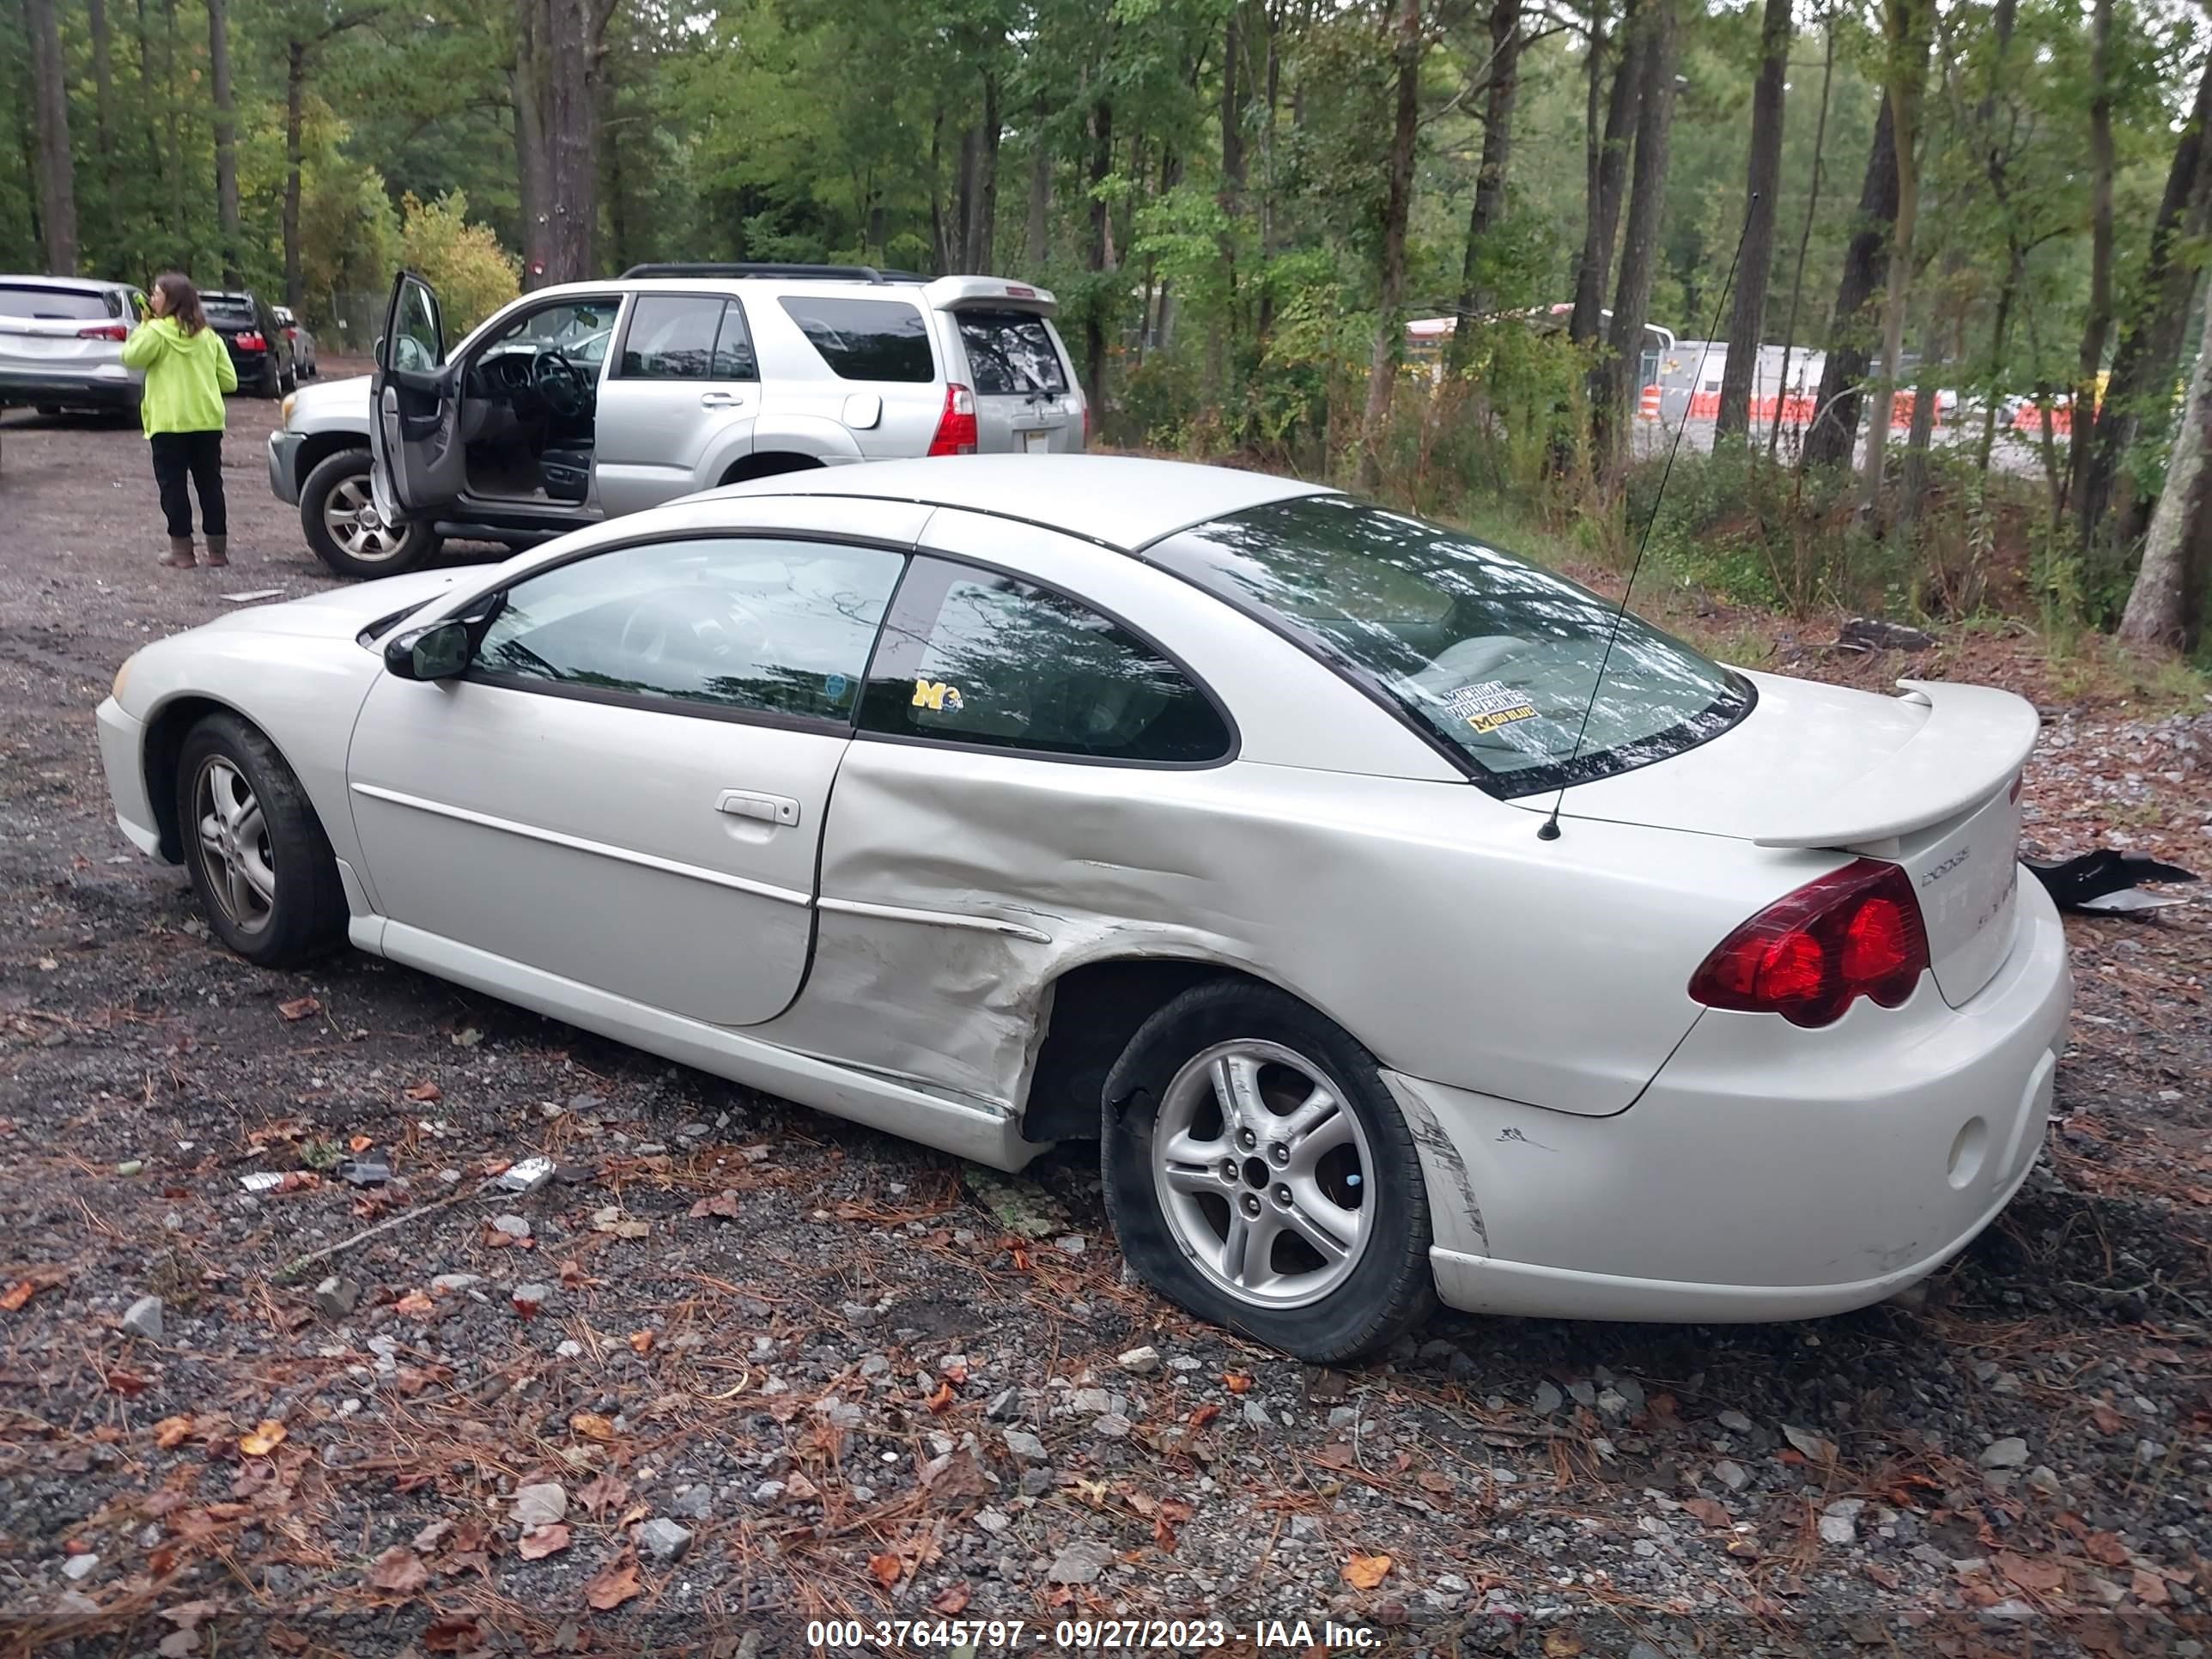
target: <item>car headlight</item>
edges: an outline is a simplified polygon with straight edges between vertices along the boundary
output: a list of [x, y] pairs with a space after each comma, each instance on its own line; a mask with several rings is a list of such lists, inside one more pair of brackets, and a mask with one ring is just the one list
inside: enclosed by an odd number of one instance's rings
[[126, 684], [134, 658], [125, 659], [114, 676], [111, 690], [111, 696], [120, 705], [125, 696]]
[[280, 403], [280, 410], [283, 424], [289, 426], [290, 419], [296, 399], [296, 393], [286, 395]]

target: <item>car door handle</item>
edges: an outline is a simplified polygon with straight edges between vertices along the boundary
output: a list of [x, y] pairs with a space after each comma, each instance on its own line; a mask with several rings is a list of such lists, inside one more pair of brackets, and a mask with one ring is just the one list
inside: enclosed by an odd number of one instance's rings
[[734, 790], [723, 791], [716, 802], [716, 811], [731, 816], [756, 819], [775, 824], [792, 826], [800, 823], [800, 805], [794, 799], [776, 795]]
[[738, 406], [741, 400], [737, 394], [721, 392], [708, 392], [701, 394], [699, 400], [702, 407], [710, 409], [726, 409]]

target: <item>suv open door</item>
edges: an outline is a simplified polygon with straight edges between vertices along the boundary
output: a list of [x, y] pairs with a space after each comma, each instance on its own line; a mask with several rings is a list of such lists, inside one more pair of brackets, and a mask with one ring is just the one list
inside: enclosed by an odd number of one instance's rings
[[382, 334], [378, 338], [372, 386], [372, 489], [378, 514], [390, 527], [452, 512], [465, 485], [465, 453], [459, 430], [461, 393], [460, 366], [447, 362], [441, 307], [434, 291], [418, 275], [402, 270], [395, 278]]

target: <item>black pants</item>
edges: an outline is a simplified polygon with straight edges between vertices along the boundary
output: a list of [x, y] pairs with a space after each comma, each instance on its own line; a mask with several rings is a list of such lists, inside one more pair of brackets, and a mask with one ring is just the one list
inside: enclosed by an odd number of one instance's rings
[[216, 430], [154, 434], [150, 439], [152, 462], [170, 537], [189, 539], [193, 528], [186, 483], [188, 475], [198, 495], [203, 530], [209, 538], [227, 536], [227, 514], [221, 470], [222, 432]]

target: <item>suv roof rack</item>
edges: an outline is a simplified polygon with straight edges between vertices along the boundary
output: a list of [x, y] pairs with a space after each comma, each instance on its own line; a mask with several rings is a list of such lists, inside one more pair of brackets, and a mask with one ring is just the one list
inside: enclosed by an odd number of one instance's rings
[[620, 280], [657, 278], [769, 278], [858, 281], [878, 284], [894, 283], [923, 283], [928, 279], [916, 273], [859, 264], [827, 264], [751, 262], [671, 262], [641, 264], [623, 271]]

